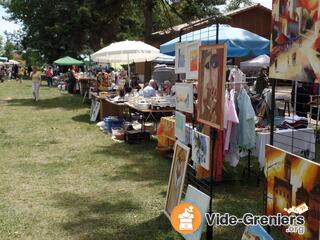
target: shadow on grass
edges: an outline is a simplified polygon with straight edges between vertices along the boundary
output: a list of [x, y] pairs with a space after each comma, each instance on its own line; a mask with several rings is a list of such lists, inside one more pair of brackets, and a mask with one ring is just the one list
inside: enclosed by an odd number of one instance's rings
[[40, 100], [36, 103], [32, 98], [18, 99], [13, 99], [6, 101], [8, 102], [8, 106], [21, 107], [35, 107], [39, 109], [63, 108], [69, 110], [87, 108], [87, 106], [82, 104], [80, 97], [78, 96], [64, 94], [59, 97], [42, 99], [40, 95]]
[[43, 175], [47, 177], [49, 176], [58, 175], [69, 168], [74, 164], [73, 162], [60, 160], [60, 161], [49, 162], [45, 163], [36, 163], [30, 162], [32, 163], [27, 162], [21, 163], [16, 165], [16, 169], [24, 173], [25, 174], [39, 174]]
[[[139, 223], [139, 216], [143, 212], [140, 205], [132, 200], [131, 196], [117, 196], [117, 200], [112, 196], [105, 194], [105, 199], [114, 199], [114, 201], [102, 200], [96, 200], [101, 196], [95, 196], [87, 197], [68, 192], [64, 192], [53, 196], [57, 200], [56, 207], [68, 212], [69, 220], [61, 224], [62, 228], [78, 239], [94, 240], [103, 239], [147, 239], [157, 239], [158, 235], [172, 232], [169, 222], [165, 217], [161, 215], [145, 222]], [[171, 238], [162, 238], [166, 240]], [[145, 216], [140, 216], [141, 217], [145, 218]]]
[[126, 144], [117, 143], [104, 147], [100, 150], [97, 151], [93, 154], [101, 154], [107, 156], [111, 156], [117, 158], [121, 161], [120, 166], [113, 171], [111, 176], [105, 175], [108, 181], [116, 181], [120, 178], [132, 181], [140, 182], [145, 181], [147, 185], [151, 186], [156, 185], [162, 185], [167, 183], [170, 171], [171, 161], [162, 157], [157, 155], [156, 150], [155, 152], [156, 142], [148, 141], [141, 144], [130, 145]]
[[96, 124], [96, 122], [92, 122], [91, 123], [89, 114], [83, 114], [79, 115], [72, 117], [72, 120], [78, 122], [92, 124]]

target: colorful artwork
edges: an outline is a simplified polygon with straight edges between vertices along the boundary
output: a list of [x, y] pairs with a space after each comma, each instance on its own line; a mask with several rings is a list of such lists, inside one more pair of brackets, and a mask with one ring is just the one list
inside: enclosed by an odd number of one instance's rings
[[205, 219], [205, 214], [208, 210], [210, 201], [210, 197], [202, 192], [191, 185], [188, 185], [185, 197], [183, 201], [186, 202], [190, 202], [196, 206], [200, 210], [202, 218], [201, 226], [193, 234], [183, 235], [183, 237], [187, 240], [200, 240], [201, 238], [202, 231], [204, 227], [206, 222]]
[[183, 142], [185, 141], [185, 133], [186, 117], [185, 115], [181, 113], [176, 111], [175, 114], [175, 135], [178, 139], [179, 140]]
[[186, 42], [182, 42], [180, 43], [176, 43], [175, 51], [176, 55], [175, 56], [175, 73], [186, 73], [187, 67], [187, 61], [186, 63], [187, 57], [187, 47], [188, 43]]
[[194, 109], [193, 100], [194, 93], [193, 88], [193, 84], [183, 83], [176, 83], [175, 85], [176, 105], [176, 109], [180, 111], [191, 113], [193, 113]]
[[206, 169], [207, 170], [211, 169], [210, 168], [210, 137], [197, 131], [193, 131], [192, 154], [192, 159], [196, 166], [200, 165]]
[[195, 41], [193, 42], [188, 44], [187, 49], [187, 60], [186, 79], [198, 79], [198, 75], [199, 53], [199, 48], [201, 44], [201, 42], [199, 41]]
[[198, 115], [197, 120], [200, 122], [221, 130], [224, 128], [224, 103], [225, 83], [226, 53], [227, 47], [223, 44], [218, 45], [212, 45], [200, 46], [200, 50], [199, 55], [200, 59], [199, 66], [198, 97]]
[[[288, 215], [288, 210], [292, 209], [293, 206], [299, 206], [304, 203], [308, 206], [309, 210], [303, 213], [305, 220], [305, 231], [303, 235], [290, 233], [290, 239], [295, 240], [312, 240], [319, 239], [320, 217], [320, 164], [311, 161], [286, 152], [278, 148], [267, 145], [266, 148], [266, 158], [265, 173], [267, 180], [267, 200], [266, 213], [269, 215], [274, 215], [280, 213], [284, 215]], [[285, 233], [285, 227], [283, 230]]]
[[261, 225], [256, 225], [252, 226], [247, 226], [245, 229], [243, 236], [242, 236], [241, 240], [273, 240], [273, 239], [266, 231]]
[[178, 141], [176, 141], [173, 158], [171, 168], [168, 186], [166, 198], [166, 202], [164, 212], [166, 216], [170, 219], [171, 213], [174, 208], [180, 203], [185, 177], [189, 155], [190, 150], [189, 148]]
[[271, 39], [271, 48], [270, 77], [280, 79], [293, 80], [307, 82], [318, 82], [320, 78], [320, 16], [319, 5], [320, 0], [273, 0], [272, 24], [271, 25], [272, 30]]

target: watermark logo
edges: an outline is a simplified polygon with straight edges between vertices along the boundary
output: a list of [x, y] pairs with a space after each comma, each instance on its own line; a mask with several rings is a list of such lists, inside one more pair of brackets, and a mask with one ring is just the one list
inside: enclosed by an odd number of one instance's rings
[[[209, 226], [235, 226], [239, 224], [242, 224], [246, 226], [252, 226], [259, 225], [263, 226], [286, 227], [286, 233], [296, 233], [300, 235], [304, 235], [305, 231], [305, 218], [302, 214], [309, 210], [308, 206], [304, 203], [297, 206], [293, 206], [289, 209], [285, 208], [284, 209], [289, 215], [284, 215], [280, 213], [273, 215], [255, 215], [251, 213], [246, 213], [240, 218], [234, 215], [227, 213], [222, 214], [218, 213], [206, 213], [205, 216], [206, 221]], [[171, 214], [171, 223], [174, 229], [178, 232], [184, 235], [191, 234], [198, 230], [201, 225], [202, 217], [201, 213], [198, 208], [193, 204], [189, 202], [183, 202], [174, 208]]]
[[[301, 204], [297, 206], [293, 206], [290, 208], [289, 209], [285, 208], [283, 209], [290, 215], [297, 214], [301, 216], [302, 218], [301, 214], [302, 214], [308, 211], [309, 209], [305, 202]], [[296, 233], [300, 235], [304, 235], [305, 231], [305, 227], [304, 224], [292, 224], [291, 226], [290, 224], [286, 230], [287, 233]]]
[[172, 212], [171, 215], [171, 223], [174, 229], [178, 232], [182, 234], [191, 234], [198, 230], [201, 224], [202, 218], [200, 210], [193, 204], [189, 202], [183, 202], [175, 207]]
[[295, 213], [296, 214], [302, 214], [309, 210], [308, 205], [307, 207], [306, 203], [303, 203], [298, 206], [293, 206], [290, 208], [289, 209], [285, 208], [284, 207], [284, 211], [285, 211], [289, 214]]

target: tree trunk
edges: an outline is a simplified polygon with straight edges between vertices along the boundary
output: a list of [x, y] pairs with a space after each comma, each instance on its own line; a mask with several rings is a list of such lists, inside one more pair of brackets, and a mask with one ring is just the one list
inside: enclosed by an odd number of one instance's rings
[[[144, 3], [145, 3], [144, 10], [144, 41], [149, 44], [151, 43], [152, 27], [153, 23], [152, 18], [153, 5], [154, 6], [153, 0], [145, 0]], [[146, 82], [150, 80], [151, 78], [151, 62], [145, 62], [144, 78], [144, 82]]]

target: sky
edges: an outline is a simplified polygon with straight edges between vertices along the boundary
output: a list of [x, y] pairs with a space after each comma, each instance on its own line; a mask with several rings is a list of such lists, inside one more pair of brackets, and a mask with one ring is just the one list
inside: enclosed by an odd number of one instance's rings
[[[1, 6], [0, 7], [0, 36], [1, 34], [4, 38], [4, 31], [13, 32], [16, 30], [19, 30], [21, 27], [21, 25], [17, 24], [16, 23], [7, 21], [2, 18], [8, 15], [5, 13], [5, 9]], [[272, 5], [272, 0], [253, 0], [253, 2], [259, 3], [262, 5], [271, 9]]]
[[16, 30], [18, 30], [22, 27], [21, 26], [13, 22], [7, 21], [2, 18], [6, 16], [8, 16], [7, 15], [4, 8], [0, 5], [0, 36], [1, 34], [4, 38], [4, 31], [13, 32]]

